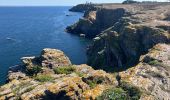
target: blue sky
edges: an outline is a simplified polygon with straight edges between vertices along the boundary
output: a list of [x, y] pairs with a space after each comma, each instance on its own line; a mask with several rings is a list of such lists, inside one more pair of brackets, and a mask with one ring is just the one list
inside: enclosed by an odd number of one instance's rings
[[[67, 6], [70, 5], [74, 5], [82, 3], [85, 3], [86, 1], [90, 2], [101, 3], [112, 3], [110, 2], [115, 3], [121, 2], [124, 0], [0, 0], [0, 6], [46, 6], [44, 5], [51, 6], [49, 5], [53, 6], [58, 5], [63, 6], [63, 5]], [[163, 0], [158, 0], [161, 1], [165, 1]]]

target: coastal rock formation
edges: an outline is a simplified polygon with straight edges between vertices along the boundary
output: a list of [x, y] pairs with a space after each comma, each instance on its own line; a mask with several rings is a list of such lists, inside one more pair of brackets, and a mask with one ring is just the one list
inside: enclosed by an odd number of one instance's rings
[[[109, 99], [118, 100], [169, 100], [170, 96], [170, 44], [170, 33], [169, 10], [170, 6], [167, 4], [156, 4], [158, 5], [153, 4], [149, 5], [143, 4], [124, 5], [118, 4], [107, 4], [98, 6], [97, 10], [82, 8], [76, 11], [86, 11], [83, 19], [72, 26], [67, 28], [68, 31], [78, 34], [84, 34], [88, 37], [94, 37], [92, 45], [88, 47], [87, 56], [88, 54], [88, 64], [94, 66], [92, 67], [85, 64], [79, 65], [72, 65], [69, 59], [62, 51], [48, 48], [43, 49], [39, 57], [23, 57], [22, 60], [23, 64], [12, 67], [9, 70], [7, 83], [0, 87], [0, 100], [57, 100], [111, 100]], [[97, 69], [103, 69], [106, 71], [100, 70], [94, 70]], [[109, 71], [113, 73], [104, 72]]]
[[[150, 50], [149, 49], [149, 53], [140, 57], [140, 59], [139, 63], [135, 66], [123, 72], [120, 72], [121, 81], [128, 82], [126, 83], [132, 84], [140, 88], [148, 94], [153, 96], [156, 100], [169, 100], [170, 96], [170, 45], [163, 44], [159, 44], [155, 46]], [[146, 100], [145, 98], [144, 100]]]
[[[130, 99], [153, 100], [157, 99], [166, 100], [170, 97], [170, 79], [169, 75], [170, 71], [170, 46], [165, 44], [158, 44], [151, 49], [148, 54], [141, 56], [139, 63], [135, 66], [125, 71], [119, 72], [118, 74], [114, 73], [107, 73], [102, 70], [95, 70], [91, 67], [85, 64], [81, 65], [70, 65], [70, 61], [67, 59], [69, 66], [58, 66], [50, 68], [51, 67], [39, 65], [35, 67], [35, 64], [32, 70], [27, 70], [27, 66], [29, 66], [36, 62], [33, 60], [26, 64], [19, 66], [11, 67], [9, 73], [8, 77], [9, 81], [4, 85], [0, 87], [0, 100], [19, 100], [17, 99], [26, 100], [38, 99], [49, 100], [79, 100], [77, 99], [84, 100], [84, 99], [91, 100], [96, 100], [94, 99], [100, 100], [112, 98], [121, 99], [123, 94], [126, 99]], [[55, 60], [64, 57], [63, 62], [65, 62], [65, 58], [68, 58], [62, 52], [58, 50], [52, 49], [44, 49], [43, 52], [47, 50], [47, 52], [40, 55], [40, 57], [47, 54], [53, 57], [48, 61], [56, 61], [55, 64], [57, 64], [58, 60]], [[114, 96], [114, 92], [116, 93], [118, 92], [117, 96]], [[62, 55], [57, 58], [55, 57], [58, 55]], [[28, 74], [29, 71], [33, 74]], [[62, 61], [62, 59], [59, 60]]]
[[[124, 99], [133, 99], [137, 100], [139, 99], [143, 100], [168, 99], [170, 97], [169, 93], [170, 89], [170, 80], [169, 75], [170, 71], [169, 67], [170, 63], [170, 46], [165, 44], [158, 44], [151, 49], [148, 54], [141, 56], [139, 64], [133, 67], [128, 69], [128, 70], [117, 73], [107, 73], [102, 70], [95, 70], [91, 67], [85, 64], [79, 65], [71, 65], [69, 59], [64, 55], [62, 51], [57, 50], [53, 49], [44, 49], [39, 57], [27, 57], [27, 60], [23, 59], [23, 65], [11, 67], [9, 73], [8, 78], [8, 82], [4, 85], [0, 87], [0, 100], [19, 100], [17, 99], [26, 100], [40, 99], [45, 100], [79, 100], [96, 100], [94, 99], [100, 100], [112, 98], [118, 99], [118, 100], [122, 98], [122, 94]], [[46, 65], [39, 65], [45, 60], [41, 58], [44, 58], [49, 61]], [[51, 63], [51, 61], [55, 64], [53, 67], [49, 67], [48, 63]], [[28, 70], [28, 66], [32, 66], [32, 69]], [[61, 64], [62, 61], [65, 64]], [[115, 96], [114, 94], [118, 94]]]
[[88, 47], [87, 53], [88, 57], [88, 61], [87, 63], [95, 68], [109, 70], [115, 70], [119, 69], [123, 70], [138, 63], [139, 58], [142, 54], [146, 54], [152, 47], [158, 43], [170, 43], [170, 36], [169, 31], [170, 23], [168, 20], [169, 13], [168, 9], [170, 4], [156, 4], [140, 4], [126, 5], [116, 4], [104, 5], [97, 7], [101, 9], [94, 11], [90, 11], [86, 12], [84, 18], [79, 21], [75, 24], [67, 28], [69, 32], [79, 34], [84, 34], [88, 37], [94, 37], [94, 43]]
[[141, 26], [135, 25], [129, 22], [127, 22], [127, 25], [125, 22], [118, 24], [126, 24], [120, 27], [120, 25], [118, 30], [117, 27], [118, 26], [112, 27], [99, 35], [95, 38], [94, 39], [94, 43], [89, 47], [87, 52], [88, 58], [88, 64], [95, 67], [100, 69], [101, 68], [107, 70], [109, 66], [110, 67], [109, 70], [119, 69], [123, 70], [125, 67], [123, 66], [132, 66], [138, 62], [140, 55], [147, 53], [148, 49], [152, 48], [155, 44], [160, 43], [169, 43], [170, 41], [169, 34], [168, 32], [158, 28], [151, 27], [145, 26]]
[[71, 65], [70, 60], [66, 57], [62, 51], [54, 49], [44, 49], [39, 57], [26, 57], [22, 58], [23, 60], [23, 65], [12, 67], [10, 69], [8, 77], [8, 83], [3, 86], [0, 87], [0, 100], [19, 100], [17, 99], [26, 100], [38, 99], [51, 100], [66, 100], [70, 99], [74, 100], [83, 99], [94, 99], [98, 96], [105, 90], [110, 87], [114, 87], [118, 84], [116, 79], [114, 75], [106, 73], [105, 71], [99, 70], [95, 70], [91, 67], [86, 65]]
[[67, 32], [75, 34], [85, 34], [87, 38], [88, 37], [92, 38], [94, 37], [98, 34], [103, 31], [109, 27], [113, 26], [118, 20], [122, 17], [126, 15], [126, 9], [121, 8], [117, 9], [99, 9], [99, 7], [97, 11], [95, 10], [91, 10], [86, 12], [83, 19], [81, 19], [76, 23], [70, 26], [69, 26], [66, 28]]
[[84, 12], [89, 10], [93, 10], [91, 9], [95, 10], [96, 8], [94, 4], [90, 3], [85, 3], [87, 4], [79, 4], [75, 6], [74, 6], [70, 9], [69, 10], [69, 11], [76, 12]]

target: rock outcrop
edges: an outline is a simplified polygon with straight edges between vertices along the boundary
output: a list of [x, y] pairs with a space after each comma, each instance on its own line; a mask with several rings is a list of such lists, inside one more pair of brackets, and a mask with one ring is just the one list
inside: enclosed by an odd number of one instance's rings
[[[154, 5], [139, 4], [135, 4], [131, 5], [123, 5], [123, 7], [120, 7], [120, 5], [109, 5], [101, 9], [106, 9], [106, 11], [102, 12], [100, 11], [102, 10], [97, 10], [95, 14], [100, 13], [99, 15], [103, 15], [100, 20], [97, 20], [97, 16], [95, 21], [99, 21], [102, 23], [100, 24], [94, 24], [100, 27], [96, 28], [98, 29], [102, 29], [100, 33], [100, 31], [96, 31], [95, 35], [94, 35], [89, 32], [87, 32], [88, 35], [95, 36], [94, 41], [91, 46], [90, 45], [87, 52], [88, 58], [88, 64], [95, 67], [96, 68], [108, 70], [119, 70], [119, 69], [123, 70], [138, 63], [139, 58], [142, 54], [146, 54], [152, 47], [158, 43], [170, 43], [170, 36], [169, 32], [170, 22], [166, 20], [168, 15], [168, 10], [167, 10], [170, 6], [165, 4], [164, 5], [158, 4]], [[107, 11], [113, 11], [108, 16], [106, 13]], [[107, 26], [103, 29], [100, 26], [103, 25], [102, 27], [106, 25]], [[95, 29], [95, 28], [91, 26], [87, 28], [94, 29]], [[115, 16], [116, 14], [118, 18], [113, 17]], [[117, 13], [112, 13], [115, 11], [117, 11]], [[84, 25], [80, 26], [78, 27], [84, 27]]]
[[126, 24], [126, 22], [121, 23], [126, 25], [121, 26], [119, 26], [120, 30], [116, 28], [118, 26], [113, 27], [97, 36], [98, 37], [94, 38], [94, 42], [89, 48], [87, 52], [88, 58], [88, 64], [95, 67], [100, 69], [101, 68], [107, 70], [108, 68], [107, 66], [112, 67], [108, 69], [110, 70], [111, 68], [112, 70], [120, 68], [122, 71], [125, 66], [132, 66], [138, 62], [140, 55], [147, 53], [148, 50], [158, 43], [169, 43], [170, 41], [169, 34], [168, 32], [161, 29], [147, 26], [135, 25], [129, 22]]
[[[124, 81], [134, 85], [142, 89], [146, 93], [150, 95], [149, 97], [153, 96], [155, 100], [169, 100], [170, 98], [170, 45], [163, 44], [159, 44], [155, 46], [150, 50], [149, 49], [149, 53], [140, 57], [140, 59], [139, 63], [135, 66], [123, 72], [120, 72], [121, 81]], [[143, 100], [147, 100], [149, 99], [145, 99]]]
[[97, 7], [94, 6], [98, 6], [96, 4], [88, 3], [85, 4], [79, 4], [75, 6], [74, 6], [70, 9], [69, 10], [69, 11], [76, 12], [84, 12], [89, 10], [93, 10], [91, 9], [95, 10]]
[[10, 69], [8, 77], [8, 83], [3, 86], [0, 87], [0, 100], [19, 100], [17, 99], [26, 100], [41, 99], [48, 100], [66, 100], [70, 99], [74, 100], [83, 99], [94, 99], [98, 96], [105, 90], [110, 87], [113, 87], [118, 85], [117, 81], [114, 75], [106, 73], [105, 71], [99, 70], [95, 70], [91, 67], [86, 65], [72, 65], [69, 59], [64, 54], [62, 51], [53, 49], [44, 49], [39, 57], [26, 57], [22, 58], [23, 62], [23, 65], [12, 67]]
[[[165, 44], [158, 44], [151, 49], [148, 54], [141, 56], [139, 63], [135, 66], [125, 71], [120, 72], [116, 74], [117, 73], [107, 73], [102, 70], [95, 70], [91, 67], [85, 64], [79, 65], [72, 65], [67, 57], [61, 51], [53, 49], [44, 49], [39, 57], [33, 57], [38, 59], [37, 61], [33, 60], [28, 60], [28, 58], [31, 59], [32, 57], [27, 57], [27, 60], [23, 59], [23, 65], [12, 67], [10, 69], [8, 77], [8, 83], [0, 87], [0, 100], [40, 100], [38, 99], [47, 100], [91, 100], [100, 100], [114, 98], [119, 100], [123, 96], [124, 99], [147, 100], [154, 100], [158, 99], [163, 100], [168, 100], [170, 97], [170, 79], [169, 75], [170, 71], [170, 46]], [[34, 64], [38, 64], [43, 61], [42, 57], [48, 59], [49, 63], [52, 61], [56, 66], [50, 67], [49, 68], [48, 64], [44, 66], [40, 65], [32, 65]], [[32, 66], [32, 70], [26, 68], [31, 65]], [[59, 63], [64, 61], [64, 64]], [[114, 91], [117, 95], [115, 97]], [[61, 56], [61, 58], [58, 62], [58, 60]], [[113, 92], [107, 92], [111, 90]]]
[[[39, 57], [23, 57], [22, 60], [23, 64], [15, 66], [10, 68], [8, 75], [7, 83], [0, 87], [0, 100], [57, 100], [111, 100], [109, 99], [119, 100], [169, 100], [170, 96], [170, 30], [169, 13], [168, 9], [170, 8], [169, 4], [160, 5], [159, 2], [157, 5], [153, 4], [149, 5], [143, 4], [124, 5], [118, 4], [109, 4], [101, 5], [94, 9], [88, 8], [74, 8], [74, 11], [85, 11], [84, 19], [82, 19], [72, 26], [67, 28], [67, 31], [78, 34], [84, 34], [88, 37], [95, 37], [93, 44], [89, 47], [87, 52], [89, 65], [81, 64], [83, 65], [72, 65], [69, 59], [62, 51], [54, 49], [43, 49]], [[104, 72], [106, 71], [117, 71], [113, 73]], [[100, 69], [104, 69], [104, 71]]]
[[98, 7], [97, 11], [96, 9], [94, 10], [95, 9], [88, 11], [86, 11], [84, 15], [84, 18], [79, 20], [78, 22], [70, 26], [69, 26], [66, 28], [67, 32], [75, 34], [84, 34], [87, 36], [85, 37], [91, 38], [95, 37], [95, 36], [103, 31], [109, 27], [113, 26], [117, 21], [127, 14], [126, 11], [127, 10], [123, 8], [113, 9], [104, 9], [104, 8], [102, 9]]

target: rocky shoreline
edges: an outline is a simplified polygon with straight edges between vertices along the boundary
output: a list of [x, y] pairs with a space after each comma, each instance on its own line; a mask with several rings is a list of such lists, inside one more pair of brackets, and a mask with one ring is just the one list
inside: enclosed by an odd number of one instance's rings
[[[81, 19], [76, 23], [66, 28], [68, 32], [75, 34], [84, 34], [88, 38], [93, 38], [93, 43], [89, 47], [87, 51], [88, 59], [87, 64], [95, 67], [101, 69], [101, 65], [104, 70], [110, 69], [124, 69], [121, 67], [128, 67], [133, 66], [137, 64], [141, 55], [147, 53], [149, 49], [150, 49], [155, 45], [159, 43], [165, 43], [170, 44], [170, 33], [169, 35], [170, 27], [170, 21], [168, 20], [170, 12], [166, 9], [170, 8], [169, 4], [160, 3], [156, 3], [146, 4], [141, 3], [139, 4], [103, 4], [93, 5], [95, 9], [91, 9], [85, 10], [84, 18]], [[76, 9], [77, 5], [73, 8]], [[113, 67], [115, 68], [107, 68], [109, 67]]]
[[0, 93], [0, 100], [19, 100], [17, 99], [26, 100], [38, 99], [51, 100], [73, 100], [82, 99], [93, 100], [98, 99], [96, 100], [108, 99], [107, 95], [108, 91], [113, 91], [110, 93], [115, 93], [119, 90], [120, 97], [115, 96], [116, 99], [120, 99], [125, 91], [126, 95], [123, 100], [127, 100], [128, 98], [133, 100], [133, 98], [143, 100], [152, 100], [161, 99], [167, 100], [170, 96], [170, 79], [169, 75], [170, 69], [170, 46], [165, 44], [158, 44], [151, 49], [150, 49], [148, 53], [140, 57], [139, 63], [135, 66], [125, 71], [122, 71], [118, 73], [107, 73], [102, 70], [95, 70], [91, 67], [87, 65], [72, 65], [69, 59], [62, 51], [54, 49], [44, 49], [39, 57], [26, 57], [22, 58], [23, 64], [19, 66], [11, 67], [9, 71], [8, 78], [8, 82], [4, 85], [0, 87], [1, 92]]
[[169, 31], [170, 23], [169, 17], [170, 13], [168, 10], [170, 7], [168, 4], [160, 5], [150, 5], [142, 4], [138, 5], [134, 4], [132, 5], [112, 4], [98, 5], [80, 5], [73, 7], [70, 11], [86, 12], [85, 13], [83, 18], [73, 25], [67, 27], [67, 31], [76, 34], [83, 34], [89, 38], [93, 38], [93, 43], [89, 47], [87, 52], [88, 58], [88, 65], [84, 64], [80, 65], [73, 65], [67, 56], [62, 51], [48, 48], [42, 50], [40, 56], [36, 57], [23, 57], [22, 60], [23, 64], [16, 66], [10, 68], [8, 75], [7, 83], [0, 87], [0, 100], [66, 100], [109, 100], [107, 99], [119, 100], [169, 100], [170, 96], [170, 35]]

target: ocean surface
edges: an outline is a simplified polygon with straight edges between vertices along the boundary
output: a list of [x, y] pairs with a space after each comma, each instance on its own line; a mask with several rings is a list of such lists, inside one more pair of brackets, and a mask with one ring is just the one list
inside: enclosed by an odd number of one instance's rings
[[[0, 85], [1, 85], [5, 82], [7, 75], [8, 70], [10, 66], [13, 66], [21, 63], [20, 59], [21, 57], [30, 56], [38, 56], [43, 48], [54, 48], [59, 49], [65, 52], [65, 54], [69, 57], [73, 64], [79, 64], [86, 63], [86, 47], [90, 41], [86, 39], [67, 33], [64, 30], [67, 26], [72, 24], [76, 22], [82, 15], [82, 13], [76, 13], [70, 12], [67, 10], [71, 7], [0, 7]], [[69, 14], [71, 16], [65, 16]]]

